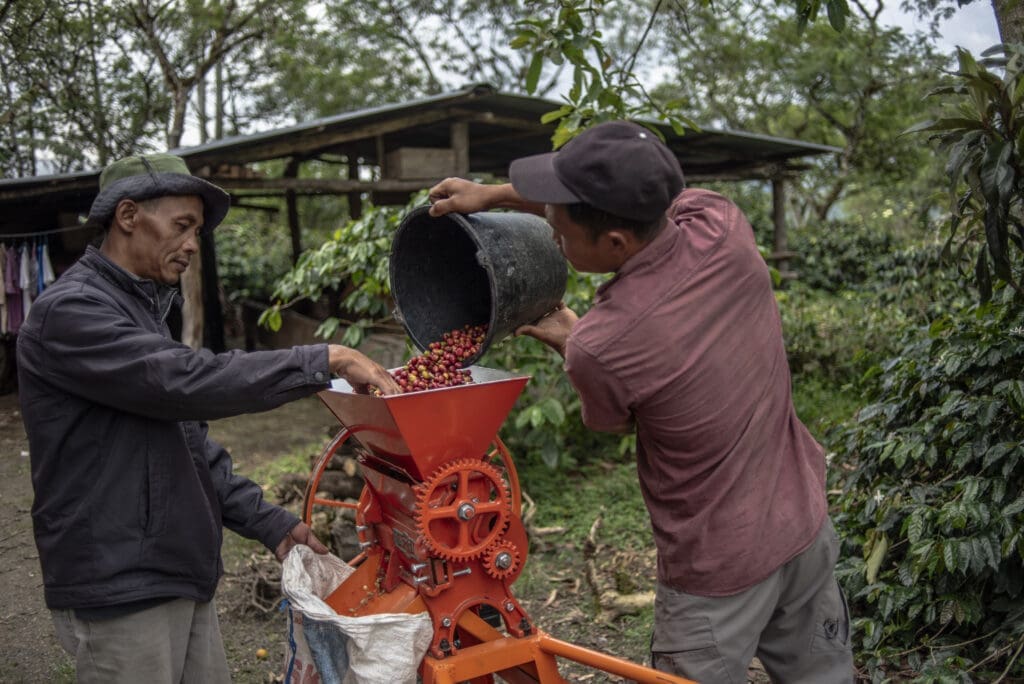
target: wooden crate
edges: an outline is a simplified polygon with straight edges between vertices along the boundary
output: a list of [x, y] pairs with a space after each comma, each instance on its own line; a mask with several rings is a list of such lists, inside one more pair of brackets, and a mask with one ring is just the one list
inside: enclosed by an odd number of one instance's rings
[[435, 148], [401, 147], [386, 154], [385, 171], [384, 177], [392, 179], [428, 179], [439, 178], [456, 175], [455, 152], [450, 148]]

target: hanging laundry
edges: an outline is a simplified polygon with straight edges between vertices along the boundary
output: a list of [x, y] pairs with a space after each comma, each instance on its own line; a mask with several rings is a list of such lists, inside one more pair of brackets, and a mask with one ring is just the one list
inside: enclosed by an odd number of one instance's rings
[[44, 241], [38, 244], [37, 249], [38, 277], [38, 281], [37, 296], [43, 292], [56, 279], [53, 270], [49, 255], [48, 244]]
[[32, 303], [35, 284], [35, 269], [33, 268], [34, 256], [34, 250], [30, 249], [27, 244], [22, 244], [19, 253], [20, 264], [18, 284], [22, 294], [23, 310], [23, 315], [27, 317]]
[[8, 332], [16, 335], [24, 319], [23, 293], [19, 285], [20, 273], [20, 255], [18, 249], [12, 246], [6, 248], [4, 274], [4, 293], [6, 297], [8, 316]]

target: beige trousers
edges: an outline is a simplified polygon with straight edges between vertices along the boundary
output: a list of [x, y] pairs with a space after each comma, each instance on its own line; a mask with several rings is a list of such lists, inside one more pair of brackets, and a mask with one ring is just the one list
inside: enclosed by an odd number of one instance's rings
[[73, 610], [53, 610], [52, 614], [58, 639], [63, 647], [76, 661], [77, 680], [80, 684], [145, 682], [149, 684], [218, 684], [231, 682], [214, 602], [200, 603], [185, 599], [175, 599], [148, 609], [107, 620], [87, 621], [76, 618]]

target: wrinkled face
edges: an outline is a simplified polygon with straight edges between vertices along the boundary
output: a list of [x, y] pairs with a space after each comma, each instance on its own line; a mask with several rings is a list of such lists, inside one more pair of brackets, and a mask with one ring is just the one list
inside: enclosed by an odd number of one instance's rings
[[203, 224], [203, 202], [199, 196], [167, 196], [138, 203], [138, 211], [131, 242], [131, 264], [129, 269], [136, 275], [168, 285], [178, 285], [182, 274], [188, 268], [191, 258], [199, 251], [199, 233]]
[[549, 204], [545, 208], [546, 219], [553, 229], [553, 238], [565, 258], [578, 272], [605, 273], [616, 270], [622, 263], [612, 248], [607, 233], [602, 234], [595, 242], [586, 228], [571, 219], [565, 206]]

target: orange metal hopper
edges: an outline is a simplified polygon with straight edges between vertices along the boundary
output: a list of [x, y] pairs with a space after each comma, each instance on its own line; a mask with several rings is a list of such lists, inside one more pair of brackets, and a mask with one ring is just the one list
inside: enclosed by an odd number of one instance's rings
[[334, 380], [330, 389], [320, 392], [319, 396], [340, 422], [352, 432], [354, 437], [373, 457], [421, 482], [443, 465], [457, 458], [478, 457], [487, 451], [503, 422], [528, 381], [530, 377], [474, 365], [470, 369], [474, 380], [472, 384], [381, 397], [355, 393], [345, 380]]

